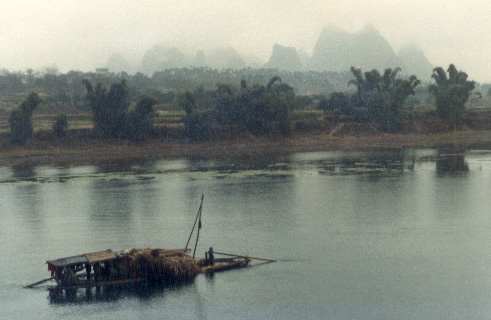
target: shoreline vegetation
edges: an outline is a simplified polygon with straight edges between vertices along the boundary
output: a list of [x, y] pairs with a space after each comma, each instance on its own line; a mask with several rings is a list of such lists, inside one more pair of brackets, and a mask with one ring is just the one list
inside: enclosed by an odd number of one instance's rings
[[[58, 97], [55, 113], [39, 110], [47, 99], [44, 93], [32, 91], [17, 107], [0, 119], [0, 166], [13, 166], [47, 164], [87, 164], [108, 161], [124, 161], [192, 157], [215, 158], [246, 157], [258, 154], [283, 154], [308, 151], [431, 148], [451, 145], [460, 148], [491, 145], [491, 109], [483, 107], [483, 95], [465, 73], [451, 64], [446, 70], [438, 66], [432, 71], [432, 84], [424, 84], [414, 76], [401, 76], [401, 68], [365, 71], [351, 66], [351, 79], [347, 84], [347, 91], [333, 92], [329, 95], [297, 95], [294, 88], [277, 76], [262, 84], [241, 79], [239, 83], [217, 83], [215, 89], [196, 88], [174, 91], [170, 97], [139, 90], [133, 84], [140, 76], [125, 76], [120, 79], [109, 76], [109, 81], [81, 79], [78, 97], [84, 107], [71, 116], [62, 111], [66, 101]], [[71, 91], [62, 86], [59, 90], [66, 95]]]
[[69, 166], [93, 164], [110, 161], [137, 161], [199, 157], [217, 159], [237, 157], [250, 157], [260, 154], [286, 154], [298, 152], [351, 151], [363, 151], [387, 149], [400, 150], [407, 148], [435, 148], [451, 145], [463, 148], [483, 148], [491, 146], [491, 130], [460, 130], [456, 131], [427, 134], [415, 133], [381, 133], [359, 136], [349, 135], [338, 137], [325, 132], [313, 132], [295, 133], [287, 137], [278, 135], [274, 136], [243, 136], [238, 138], [213, 141], [187, 143], [183, 141], [163, 141], [159, 139], [149, 139], [143, 142], [137, 143], [121, 140], [96, 140], [76, 141], [62, 140], [43, 142], [35, 142], [29, 145], [21, 146], [10, 145], [0, 148], [0, 166], [65, 165]]

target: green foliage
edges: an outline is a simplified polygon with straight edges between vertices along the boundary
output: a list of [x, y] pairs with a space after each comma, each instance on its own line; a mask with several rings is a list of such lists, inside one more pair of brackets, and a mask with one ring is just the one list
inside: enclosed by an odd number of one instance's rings
[[154, 127], [153, 126], [155, 113], [153, 107], [156, 102], [154, 99], [147, 97], [143, 97], [137, 104], [134, 110], [128, 112], [126, 119], [125, 132], [125, 136], [130, 139], [136, 141], [140, 141], [144, 140], [150, 136], [153, 132]]
[[101, 137], [120, 138], [126, 138], [137, 141], [140, 141], [146, 138], [152, 133], [153, 129], [154, 112], [153, 107], [156, 102], [153, 98], [143, 97], [137, 104], [134, 110], [129, 110], [130, 103], [129, 92], [126, 81], [122, 80], [121, 82], [112, 84], [109, 90], [99, 82], [94, 88], [90, 82], [86, 80], [84, 82], [87, 92], [87, 99], [92, 110], [94, 118], [95, 130]]
[[67, 115], [63, 113], [58, 115], [57, 116], [54, 123], [53, 122], [52, 130], [55, 135], [59, 138], [65, 137], [66, 136], [66, 132], [68, 128], [68, 120]]
[[186, 110], [185, 125], [185, 132], [188, 137], [196, 140], [209, 138], [219, 133], [231, 135], [242, 132], [247, 132], [257, 135], [271, 134], [276, 131], [286, 135], [290, 130], [289, 112], [294, 108], [296, 99], [292, 88], [282, 82], [280, 78], [275, 77], [270, 80], [266, 86], [260, 85], [248, 86], [247, 81], [241, 81], [239, 90], [223, 84], [218, 85], [216, 90], [212, 93], [213, 97], [212, 108], [203, 108], [195, 103], [196, 99], [194, 94], [187, 92], [179, 99], [181, 107]]
[[11, 142], [17, 144], [24, 144], [29, 141], [32, 137], [33, 132], [32, 119], [32, 115], [34, 111], [42, 101], [36, 93], [31, 93], [21, 105], [11, 113], [9, 117], [10, 135]]
[[462, 120], [465, 109], [465, 105], [475, 87], [475, 83], [468, 80], [468, 76], [464, 71], [459, 71], [452, 63], [447, 70], [447, 74], [442, 67], [435, 68], [432, 75], [434, 82], [429, 88], [431, 94], [434, 96], [439, 117], [453, 125], [458, 125]]
[[321, 110], [325, 112], [333, 112], [337, 114], [347, 114], [351, 108], [351, 101], [350, 96], [342, 92], [335, 92], [330, 95], [329, 99], [325, 99], [321, 100], [320, 105]]
[[187, 91], [182, 94], [178, 96], [178, 100], [177, 102], [178, 104], [186, 113], [188, 115], [192, 114], [195, 109], [196, 104], [195, 99], [193, 95], [190, 91]]
[[394, 132], [400, 130], [401, 118], [401, 110], [405, 102], [408, 97], [415, 94], [415, 88], [421, 83], [415, 76], [411, 76], [407, 79], [402, 79], [398, 77], [400, 70], [399, 68], [393, 69], [386, 69], [382, 75], [378, 70], [374, 70], [364, 73], [359, 69], [352, 67], [351, 72], [355, 78], [348, 83], [357, 87], [357, 92], [356, 96], [358, 106], [367, 109], [369, 119], [382, 130], [388, 132]]
[[95, 131], [100, 135], [104, 137], [119, 138], [124, 137], [124, 128], [129, 105], [129, 91], [125, 81], [123, 79], [121, 82], [112, 84], [109, 90], [99, 82], [94, 88], [90, 82], [84, 79], [84, 83], [87, 91], [87, 99], [93, 113], [94, 119]]
[[217, 108], [221, 121], [225, 125], [237, 128], [243, 131], [247, 131], [256, 135], [270, 134], [277, 130], [283, 134], [289, 134], [289, 114], [294, 105], [295, 99], [295, 95], [291, 87], [283, 83], [279, 77], [273, 77], [266, 86], [256, 85], [248, 87], [246, 83], [242, 82], [241, 88], [236, 92], [225, 86], [219, 87], [217, 91], [218, 95], [218, 101]]
[[186, 116], [184, 119], [185, 135], [189, 138], [196, 141], [201, 141], [210, 139], [213, 135], [219, 134], [220, 129], [216, 120], [214, 113], [210, 112], [196, 112]]

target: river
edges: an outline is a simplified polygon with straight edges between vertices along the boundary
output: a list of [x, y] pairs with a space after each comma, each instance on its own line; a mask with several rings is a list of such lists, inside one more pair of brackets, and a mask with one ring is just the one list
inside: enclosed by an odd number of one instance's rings
[[[0, 168], [0, 319], [343, 319], [489, 319], [491, 312], [491, 151], [481, 150], [456, 151], [427, 149], [367, 152], [320, 152], [221, 160], [185, 159], [136, 162], [73, 167], [28, 166]], [[203, 192], [205, 197], [200, 244], [198, 251], [201, 256], [210, 245], [219, 250], [280, 259], [277, 263], [219, 274], [212, 277], [200, 276], [190, 285], [142, 292], [122, 292], [112, 296], [66, 303], [51, 303], [46, 289], [22, 290], [22, 285], [49, 276], [45, 260], [109, 248], [153, 247], [174, 248], [184, 245]]]

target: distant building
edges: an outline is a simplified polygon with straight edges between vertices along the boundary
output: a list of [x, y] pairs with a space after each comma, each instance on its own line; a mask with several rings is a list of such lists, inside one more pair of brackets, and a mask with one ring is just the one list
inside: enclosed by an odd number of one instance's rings
[[96, 71], [95, 69], [96, 74], [102, 74], [104, 75], [109, 73], [109, 69], [107, 68], [96, 68]]

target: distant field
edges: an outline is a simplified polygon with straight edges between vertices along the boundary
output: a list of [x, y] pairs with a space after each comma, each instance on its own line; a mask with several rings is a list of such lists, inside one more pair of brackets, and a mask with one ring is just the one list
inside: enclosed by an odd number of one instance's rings
[[[92, 119], [92, 115], [88, 113], [76, 114], [68, 115], [69, 127], [71, 129], [77, 129], [92, 128], [93, 124]], [[33, 125], [35, 131], [41, 131], [50, 130], [56, 118], [57, 114], [35, 114], [33, 117]], [[8, 118], [8, 114], [2, 113], [0, 116], [0, 133], [4, 133], [9, 131]]]
[[[182, 121], [185, 114], [184, 112], [180, 111], [156, 110], [155, 126], [160, 127], [166, 127], [170, 128], [182, 126]], [[69, 129], [83, 129], [92, 128], [93, 126], [92, 114], [88, 112], [84, 113], [68, 114]], [[34, 131], [45, 131], [50, 130], [56, 118], [57, 114], [41, 113], [43, 114], [34, 114], [33, 120]], [[297, 111], [292, 114], [292, 121], [309, 120], [320, 120], [324, 114], [320, 111], [314, 110], [308, 110], [306, 111]], [[8, 123], [8, 119], [9, 113], [3, 111], [0, 115], [0, 133], [4, 133], [9, 130]]]
[[[331, 122], [336, 122], [332, 115], [330, 116], [319, 110], [296, 110], [290, 114], [290, 118], [293, 128], [301, 130], [318, 129], [327, 128], [326, 121]], [[467, 113], [465, 117], [465, 121], [471, 129], [484, 129], [489, 130], [491, 127], [491, 108], [471, 108]], [[182, 128], [183, 122], [184, 112], [175, 110], [163, 110], [161, 109], [156, 111], [155, 126], [162, 128]], [[88, 112], [82, 113], [68, 113], [69, 129], [75, 130], [82, 129], [89, 129], [93, 127], [92, 113]], [[44, 113], [34, 114], [33, 119], [34, 130], [37, 132], [42, 131], [50, 131], [58, 113]], [[415, 120], [419, 122], [424, 120], [428, 120], [428, 116], [435, 112], [428, 109], [417, 109], [413, 114]], [[9, 112], [0, 112], [0, 134], [8, 133], [9, 129], [8, 122]]]
[[[156, 127], [173, 127], [182, 125], [183, 112], [175, 111], [163, 111], [159, 110], [156, 114], [155, 123]], [[92, 113], [78, 113], [76, 114], [68, 114], [69, 129], [85, 129], [93, 127]], [[34, 131], [44, 131], [51, 130], [53, 124], [56, 118], [57, 114], [34, 114], [33, 119]], [[0, 114], [0, 133], [4, 133], [9, 131], [8, 118], [10, 114], [5, 112]]]

